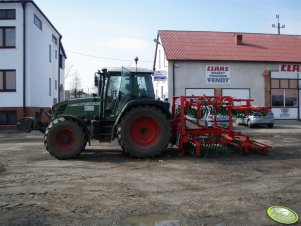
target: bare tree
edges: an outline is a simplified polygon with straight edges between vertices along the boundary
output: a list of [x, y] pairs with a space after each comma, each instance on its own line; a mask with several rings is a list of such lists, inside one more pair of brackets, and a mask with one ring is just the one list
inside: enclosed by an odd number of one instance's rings
[[73, 74], [72, 72], [71, 85], [71, 96], [74, 98], [78, 98], [82, 96], [81, 93], [83, 93], [82, 89], [81, 88], [81, 81], [80, 76], [77, 70], [75, 70]]

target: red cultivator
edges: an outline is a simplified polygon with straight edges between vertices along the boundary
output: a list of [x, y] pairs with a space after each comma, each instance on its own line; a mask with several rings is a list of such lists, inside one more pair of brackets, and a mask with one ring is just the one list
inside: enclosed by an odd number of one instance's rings
[[[246, 116], [252, 111], [257, 111], [266, 112], [269, 107], [257, 107], [251, 106], [251, 99], [235, 99], [229, 96], [181, 96], [179, 97], [173, 97], [172, 110], [172, 118], [171, 122], [172, 126], [172, 131], [174, 143], [179, 147], [179, 155], [183, 156], [186, 150], [193, 151], [195, 155], [201, 155], [204, 150], [216, 149], [220, 149], [226, 146], [235, 148], [244, 152], [245, 153], [252, 151], [260, 152], [266, 155], [271, 147], [251, 139], [251, 136], [234, 131], [232, 123], [233, 116], [240, 117]], [[208, 119], [212, 119], [212, 127], [209, 127], [206, 122], [209, 113], [213, 115]], [[224, 120], [220, 124], [219, 115], [228, 120]], [[224, 121], [227, 121], [229, 125], [225, 125]]]

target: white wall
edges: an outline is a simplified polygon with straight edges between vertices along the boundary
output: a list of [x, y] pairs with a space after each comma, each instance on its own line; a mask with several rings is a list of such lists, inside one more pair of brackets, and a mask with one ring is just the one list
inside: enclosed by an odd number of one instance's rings
[[0, 49], [0, 69], [16, 69], [16, 92], [0, 92], [0, 107], [19, 107], [23, 106], [23, 27], [22, 23], [23, 19], [23, 13], [22, 4], [9, 3], [7, 4], [0, 4], [0, 8], [5, 9], [16, 9], [16, 20], [0, 20], [0, 26], [16, 26], [16, 48]]
[[[58, 44], [59, 46], [59, 35], [35, 7], [35, 6], [28, 2], [26, 5], [26, 107], [52, 107], [54, 98], [58, 99], [59, 85], [58, 77], [59, 57]], [[0, 92], [0, 107], [23, 107], [23, 9], [21, 3], [9, 3], [5, 4], [0, 4], [0, 7], [6, 9], [16, 9], [16, 20], [0, 20], [0, 26], [16, 26], [16, 48], [12, 49], [0, 49], [0, 69], [16, 69], [16, 92]], [[42, 22], [42, 32], [34, 23], [34, 13]], [[49, 63], [49, 45], [51, 45], [52, 51], [52, 61]], [[61, 76], [61, 83], [64, 83], [64, 70], [60, 70]], [[57, 38], [57, 45], [54, 44], [52, 40], [52, 34]], [[49, 96], [49, 78], [51, 78], [51, 96]], [[57, 58], [55, 58], [55, 48], [57, 51]], [[55, 89], [55, 81], [57, 81], [57, 89]]]
[[[53, 98], [58, 98], [58, 92], [59, 84], [57, 85], [57, 89], [55, 89], [55, 79], [58, 83], [58, 72], [59, 54], [57, 55], [57, 59], [55, 59], [55, 47], [58, 51], [58, 45], [56, 46], [52, 41], [52, 34], [57, 38], [57, 42], [59, 42], [59, 34], [49, 25], [47, 21], [32, 4], [28, 4], [26, 15], [27, 27], [27, 66], [27, 94], [26, 92], [27, 100], [27, 106], [34, 107], [49, 107], [53, 105]], [[42, 31], [33, 23], [34, 19], [34, 13], [42, 22]], [[51, 45], [52, 51], [52, 60], [53, 61], [49, 62], [49, 45]], [[51, 96], [49, 96], [49, 78], [51, 78]]]
[[[264, 78], [262, 74], [264, 70], [278, 70], [279, 64], [258, 63], [228, 62], [191, 62], [177, 61], [175, 64], [175, 70], [174, 74], [175, 78], [175, 91], [174, 96], [185, 95], [185, 88], [250, 88], [250, 98], [254, 99], [254, 105], [263, 106], [265, 102], [264, 89]], [[206, 79], [206, 65], [225, 65], [230, 66], [231, 70], [231, 80], [230, 84], [207, 84]], [[172, 95], [173, 71], [172, 70], [173, 62], [169, 62], [169, 69], [168, 81], [169, 99]]]
[[[156, 57], [155, 67], [156, 71], [159, 71], [168, 76], [168, 62], [166, 59], [165, 53], [163, 48], [161, 44], [157, 44], [157, 48]], [[167, 98], [168, 98], [168, 84], [167, 80], [165, 81], [153, 81], [154, 89], [156, 97], [157, 98], [164, 99], [164, 97]], [[160, 87], [163, 87], [163, 96], [162, 98], [161, 90], [162, 88]], [[159, 39], [159, 42], [161, 43], [161, 39]]]

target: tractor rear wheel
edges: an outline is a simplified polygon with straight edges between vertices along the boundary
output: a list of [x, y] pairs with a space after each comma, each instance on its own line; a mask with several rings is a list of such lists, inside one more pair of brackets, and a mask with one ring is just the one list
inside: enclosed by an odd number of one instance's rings
[[168, 145], [171, 134], [171, 129], [168, 120], [166, 116], [161, 110], [154, 107], [146, 106], [140, 106], [129, 111], [123, 118], [120, 125], [120, 133], [118, 139], [120, 144], [125, 152], [136, 157], [153, 157], [160, 154], [163, 149]]
[[44, 143], [48, 152], [55, 157], [59, 159], [67, 159], [76, 158], [81, 152], [85, 148], [86, 142], [86, 138], [82, 128], [78, 123], [71, 120], [66, 120], [63, 118], [55, 119], [55, 120], [51, 122], [46, 130], [44, 137]]

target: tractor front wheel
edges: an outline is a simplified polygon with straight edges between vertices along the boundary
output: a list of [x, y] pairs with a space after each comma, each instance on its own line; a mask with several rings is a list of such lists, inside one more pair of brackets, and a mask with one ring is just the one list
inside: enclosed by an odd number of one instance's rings
[[146, 106], [140, 106], [129, 111], [123, 118], [121, 122], [119, 131], [119, 135], [118, 139], [120, 144], [125, 152], [137, 157], [153, 157], [160, 154], [163, 149], [168, 145], [171, 134], [171, 129], [168, 120], [166, 116], [161, 110], [154, 107]]
[[66, 120], [63, 118], [59, 118], [61, 119], [56, 119], [52, 122], [51, 122], [46, 130], [44, 137], [44, 143], [48, 152], [55, 157], [59, 159], [67, 159], [76, 158], [81, 152], [85, 148], [86, 142], [85, 135], [82, 128], [78, 123], [71, 120]]

